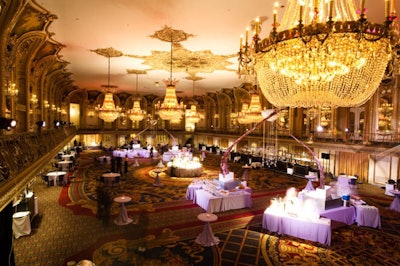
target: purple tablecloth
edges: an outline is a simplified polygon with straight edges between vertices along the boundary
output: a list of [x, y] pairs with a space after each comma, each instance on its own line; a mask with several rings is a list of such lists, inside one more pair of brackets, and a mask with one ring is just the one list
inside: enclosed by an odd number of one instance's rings
[[349, 207], [341, 207], [335, 208], [328, 210], [326, 210], [320, 213], [320, 216], [331, 219], [331, 220], [336, 221], [342, 222], [348, 225], [354, 224], [356, 221], [356, 213], [354, 205]]
[[366, 226], [376, 228], [381, 228], [381, 224], [379, 210], [377, 207], [368, 205], [357, 205], [355, 206], [356, 210], [356, 219], [358, 226]]
[[246, 207], [251, 208], [252, 204], [251, 194], [245, 191], [235, 192], [238, 194], [230, 194], [226, 196], [215, 196], [209, 192], [201, 189], [195, 191], [195, 197], [193, 201], [195, 203], [201, 207], [208, 212], [212, 213], [216, 212], [229, 211], [227, 210], [246, 208]]
[[400, 201], [399, 196], [400, 198], [400, 192], [397, 190], [391, 190], [390, 192], [395, 195], [395, 197], [392, 202], [390, 206], [390, 209], [396, 211], [396, 212], [400, 212]]
[[297, 217], [292, 217], [285, 214], [280, 214], [272, 213], [268, 209], [264, 212], [262, 224], [262, 227], [272, 232], [278, 232], [279, 234], [288, 235], [312, 241], [321, 243], [327, 245], [331, 245], [331, 226], [330, 219], [325, 218], [321, 218], [316, 220], [309, 220]]

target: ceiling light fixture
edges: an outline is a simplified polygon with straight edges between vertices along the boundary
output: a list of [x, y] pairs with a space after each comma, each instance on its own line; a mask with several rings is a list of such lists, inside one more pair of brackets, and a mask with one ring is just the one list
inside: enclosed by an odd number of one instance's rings
[[251, 96], [250, 106], [246, 103], [243, 104], [241, 110], [238, 114], [237, 119], [240, 124], [246, 124], [257, 123], [263, 119], [262, 114], [262, 108], [259, 95], [257, 91], [257, 86], [254, 86], [254, 90]]
[[91, 51], [103, 56], [105, 56], [108, 60], [108, 85], [101, 85], [106, 91], [103, 104], [100, 108], [100, 105], [96, 108], [99, 118], [107, 122], [113, 122], [119, 117], [120, 113], [119, 108], [115, 106], [113, 95], [113, 91], [118, 87], [110, 84], [110, 61], [111, 57], [118, 57], [122, 56], [122, 52], [116, 50], [110, 47], [111, 48], [101, 49], [91, 50]]
[[372, 23], [367, 20], [364, 6], [365, 0], [360, 0], [360, 7], [357, 11], [354, 1], [340, 0], [303, 0], [299, 1], [289, 1], [280, 25], [277, 21], [277, 13], [279, 4], [275, 3], [272, 28], [270, 36], [262, 40], [258, 37], [261, 30], [260, 22], [256, 19], [254, 23], [254, 29], [253, 44], [249, 44], [247, 30], [245, 42], [240, 43], [239, 59], [241, 71], [255, 70], [262, 92], [269, 102], [277, 107], [313, 107], [317, 106], [344, 107], [358, 106], [364, 103], [374, 94], [382, 79], [389, 61], [393, 58], [395, 46], [398, 42], [398, 31], [395, 20], [396, 16], [394, 5], [394, 1], [385, 0], [385, 13], [386, 21], [382, 24]]
[[176, 30], [166, 26], [161, 30], [156, 32], [150, 37], [156, 38], [162, 41], [170, 42], [170, 78], [167, 80], [163, 80], [166, 85], [166, 93], [163, 102], [156, 105], [156, 110], [160, 118], [164, 120], [174, 121], [180, 120], [184, 114], [185, 110], [185, 107], [182, 102], [180, 104], [177, 100], [175, 86], [178, 81], [172, 79], [173, 67], [173, 45], [185, 40], [192, 35], [188, 34], [181, 30]]
[[[189, 110], [187, 110], [186, 115], [186, 120], [188, 123], [195, 124], [199, 122], [201, 118], [201, 115], [197, 111], [197, 107], [193, 102]], [[205, 79], [202, 77], [197, 76], [194, 74], [192, 74], [185, 79], [192, 80], [193, 84], [193, 99], [195, 95], [194, 91], [195, 89], [195, 81]]]
[[136, 74], [136, 93], [132, 109], [128, 110], [128, 112], [127, 113], [129, 118], [133, 121], [139, 121], [143, 120], [147, 113], [146, 110], [142, 110], [140, 104], [140, 96], [138, 93], [138, 75], [140, 74], [144, 74], [148, 73], [144, 70], [127, 70], [128, 74]]

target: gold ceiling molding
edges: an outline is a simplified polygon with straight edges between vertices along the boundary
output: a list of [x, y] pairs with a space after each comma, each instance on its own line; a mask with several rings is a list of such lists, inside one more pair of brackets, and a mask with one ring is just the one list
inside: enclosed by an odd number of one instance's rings
[[163, 41], [171, 43], [178, 43], [186, 40], [191, 37], [194, 37], [195, 35], [187, 33], [182, 30], [171, 29], [173, 28], [165, 25], [162, 29], [157, 31], [152, 35], [149, 36]]
[[[180, 43], [195, 35], [187, 33], [182, 30], [176, 30], [164, 25], [162, 29], [155, 32], [149, 37], [158, 39], [162, 41], [169, 42], [172, 44], [173, 53], [172, 62], [172, 66], [173, 72], [180, 73], [205, 73], [212, 73], [217, 70], [233, 71], [226, 67], [233, 64], [227, 60], [236, 56], [236, 54], [228, 55], [215, 55], [209, 50], [195, 51], [191, 51], [182, 46]], [[151, 51], [151, 56], [129, 55], [124, 55], [126, 56], [138, 59], [143, 59], [144, 61], [142, 64], [151, 66], [151, 70], [160, 70], [171, 71], [171, 51]]]
[[98, 53], [97, 54], [108, 58], [115, 57], [119, 57], [123, 56], [123, 54], [122, 52], [115, 49], [111, 47], [107, 48], [100, 48], [93, 50], [89, 50], [92, 52]]
[[[194, 51], [188, 50], [179, 43], [173, 43], [173, 57], [172, 61], [173, 65], [173, 71], [176, 73], [212, 73], [217, 70], [236, 71], [227, 67], [233, 64], [227, 60], [237, 56], [236, 54], [228, 55], [215, 55], [210, 50]], [[126, 54], [125, 56], [144, 60], [142, 64], [150, 66], [151, 70], [161, 70], [170, 71], [170, 51], [156, 51], [153, 50], [149, 56], [131, 55]]]

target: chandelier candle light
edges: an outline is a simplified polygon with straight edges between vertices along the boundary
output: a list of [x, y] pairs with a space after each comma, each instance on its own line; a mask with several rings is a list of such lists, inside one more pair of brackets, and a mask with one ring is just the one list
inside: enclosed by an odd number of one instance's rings
[[360, 0], [360, 7], [358, 11], [354, 0], [303, 0], [299, 1], [289, 1], [281, 23], [278, 22], [278, 2], [274, 7], [272, 30], [269, 36], [261, 41], [259, 35], [261, 28], [259, 20], [255, 19], [253, 42], [249, 43], [247, 30], [245, 41], [240, 43], [239, 60], [239, 68], [246, 69], [250, 63], [254, 67], [262, 92], [269, 102], [278, 107], [302, 107], [306, 108], [319, 106], [340, 107], [348, 107], [362, 105], [374, 94], [384, 75], [387, 66], [395, 52], [395, 47], [398, 42], [398, 31], [394, 1], [385, 0], [385, 22], [381, 24], [369, 22], [366, 17], [365, 0]]

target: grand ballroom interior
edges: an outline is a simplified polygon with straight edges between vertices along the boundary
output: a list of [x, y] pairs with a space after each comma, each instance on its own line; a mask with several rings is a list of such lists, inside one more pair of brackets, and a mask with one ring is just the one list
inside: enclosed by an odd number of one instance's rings
[[0, 265], [367, 265], [397, 265], [400, 227], [400, 110], [399, 27], [396, 8], [400, 6], [400, 0], [257, 0], [253, 1], [201, 0], [84, 0], [0, 0], [0, 208]]

